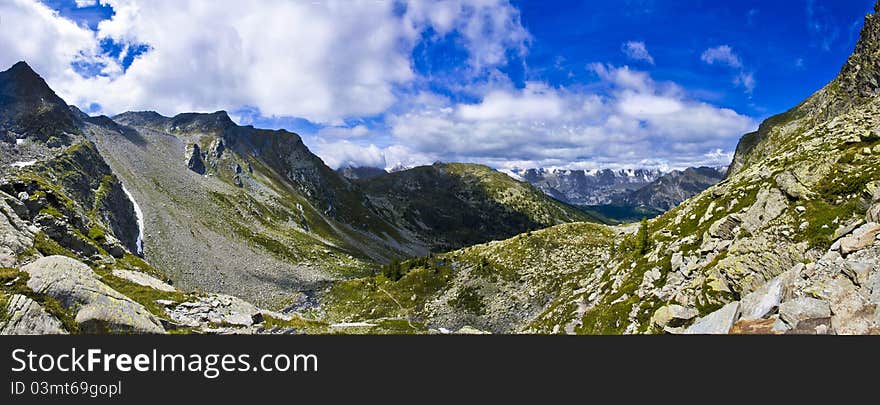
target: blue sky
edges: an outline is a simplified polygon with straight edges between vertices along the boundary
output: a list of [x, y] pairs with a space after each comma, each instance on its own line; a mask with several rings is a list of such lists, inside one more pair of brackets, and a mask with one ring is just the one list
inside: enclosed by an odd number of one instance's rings
[[9, 65], [22, 58], [32, 64], [64, 99], [96, 115], [147, 109], [170, 115], [180, 112], [226, 110], [240, 123], [299, 132], [308, 146], [331, 165], [410, 166], [439, 160], [481, 162], [497, 168], [553, 167], [568, 168], [633, 167], [678, 168], [693, 165], [726, 165], [741, 133], [754, 129], [762, 119], [792, 107], [833, 78], [855, 45], [865, 15], [873, 10], [873, 1], [653, 1], [647, 0], [562, 2], [453, 0], [444, 2], [291, 2], [267, 0], [246, 6], [234, 1], [199, 2], [120, 0], [20, 0], [0, 6], [0, 64]]

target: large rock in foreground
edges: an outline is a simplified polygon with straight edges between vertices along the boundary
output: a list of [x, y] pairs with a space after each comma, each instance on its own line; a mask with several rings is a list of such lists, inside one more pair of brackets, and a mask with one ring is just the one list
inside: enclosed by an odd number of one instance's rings
[[31, 276], [26, 285], [35, 292], [45, 294], [57, 300], [68, 310], [76, 313], [76, 321], [83, 333], [165, 333], [159, 319], [150, 313], [140, 304], [121, 294], [100, 281], [99, 276], [83, 263], [65, 256], [48, 256], [40, 259], [21, 268]]
[[44, 309], [38, 303], [23, 295], [15, 294], [10, 299], [6, 307], [1, 309], [6, 311], [8, 315], [8, 320], [4, 323], [0, 325], [0, 335], [34, 335], [67, 334], [67, 332], [60, 321]]

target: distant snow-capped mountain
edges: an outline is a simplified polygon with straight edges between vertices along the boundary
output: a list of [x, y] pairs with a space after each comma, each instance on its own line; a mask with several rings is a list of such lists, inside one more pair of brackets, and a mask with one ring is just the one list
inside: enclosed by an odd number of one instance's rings
[[661, 212], [671, 209], [686, 199], [698, 193], [723, 179], [727, 170], [727, 166], [690, 168], [666, 172], [656, 169], [625, 169], [615, 170], [609, 169], [585, 170], [547, 169], [543, 168], [500, 170], [515, 179], [528, 182], [549, 195], [561, 201], [575, 205], [590, 205], [641, 206], [651, 208]]
[[630, 192], [641, 188], [660, 178], [665, 173], [655, 169], [627, 169], [613, 170], [609, 169], [589, 170], [574, 170], [534, 168], [532, 169], [516, 169], [504, 171], [509, 175], [519, 180], [528, 182], [552, 197], [564, 202], [577, 205], [593, 205], [610, 204]]

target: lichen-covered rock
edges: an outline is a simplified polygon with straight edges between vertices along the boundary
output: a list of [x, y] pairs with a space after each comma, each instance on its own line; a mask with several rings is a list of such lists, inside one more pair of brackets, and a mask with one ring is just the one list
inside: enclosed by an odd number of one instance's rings
[[776, 176], [775, 180], [780, 189], [788, 196], [795, 199], [803, 199], [813, 194], [791, 173], [789, 171], [785, 171]]
[[[778, 307], [780, 303], [784, 298], [786, 293], [790, 291], [792, 285], [797, 274], [797, 270], [793, 269], [782, 274], [774, 278], [759, 288], [743, 297], [741, 301], [741, 320], [756, 320], [764, 317]], [[799, 267], [803, 267], [802, 263]]]
[[775, 188], [766, 188], [760, 190], [757, 195], [755, 203], [746, 211], [742, 217], [742, 227], [752, 234], [768, 226], [768, 223], [782, 214], [788, 206], [788, 202], [782, 192]]
[[163, 333], [164, 331], [158, 318], [151, 314], [140, 304], [121, 294], [100, 281], [100, 277], [82, 262], [63, 256], [48, 256], [22, 267], [30, 276], [26, 286], [35, 292], [47, 295], [57, 300], [64, 308], [76, 314], [75, 319], [83, 333]]
[[831, 317], [831, 308], [828, 302], [823, 300], [807, 297], [801, 297], [780, 304], [779, 309], [780, 318], [796, 330], [800, 322], [806, 320]]
[[11, 296], [5, 309], [0, 309], [5, 310], [7, 314], [7, 319], [4, 323], [0, 323], [0, 335], [42, 335], [65, 334], [69, 333], [64, 328], [61, 322], [36, 302], [24, 295], [16, 294]]
[[698, 312], [694, 309], [675, 304], [671, 305], [666, 305], [659, 308], [652, 317], [652, 323], [659, 328], [670, 327], [680, 327], [684, 325], [689, 321], [697, 316]]

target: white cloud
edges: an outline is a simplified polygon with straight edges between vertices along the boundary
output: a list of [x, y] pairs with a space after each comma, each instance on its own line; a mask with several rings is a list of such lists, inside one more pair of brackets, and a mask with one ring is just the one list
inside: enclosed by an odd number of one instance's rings
[[396, 144], [407, 145], [416, 152], [433, 153], [436, 158], [447, 161], [477, 161], [503, 168], [522, 167], [594, 167], [619, 166], [684, 167], [697, 164], [723, 165], [729, 163], [729, 152], [741, 135], [755, 128], [755, 121], [733, 111], [688, 98], [679, 86], [671, 83], [657, 83], [645, 73], [622, 67], [595, 64], [591, 68], [598, 74], [602, 84], [610, 87], [610, 95], [605, 97], [583, 90], [550, 87], [542, 83], [528, 83], [524, 89], [502, 89], [490, 93], [478, 103], [427, 107], [390, 117], [389, 124]]
[[648, 51], [646, 46], [644, 42], [638, 41], [629, 41], [622, 45], [622, 50], [630, 59], [644, 61], [652, 65], [655, 63], [653, 57]]
[[734, 76], [733, 81], [735, 85], [743, 87], [746, 93], [751, 95], [755, 89], [756, 83], [753, 72], [746, 72], [741, 59], [733, 50], [729, 45], [722, 45], [712, 48], [706, 49], [701, 56], [702, 61], [710, 65], [718, 64], [727, 66], [738, 70], [738, 73]]
[[[113, 19], [101, 21], [96, 33], [59, 16], [43, 5], [31, 0], [18, 0], [1, 6], [4, 19], [18, 22], [0, 25], [0, 61], [6, 62], [24, 59], [34, 64], [61, 96], [70, 103], [85, 106], [97, 101], [108, 114], [137, 109], [155, 109], [168, 114], [189, 111], [233, 110], [247, 105], [265, 116], [295, 116], [322, 123], [341, 124], [346, 118], [381, 114], [397, 102], [397, 87], [414, 81], [411, 51], [430, 27], [438, 34], [459, 34], [469, 56], [469, 69], [481, 71], [505, 64], [508, 48], [524, 53], [529, 36], [520, 23], [518, 11], [505, 0], [470, 0], [406, 3], [402, 13], [395, 2], [304, 1], [264, 0], [258, 6], [235, 0], [219, 0], [206, 3], [168, 0], [100, 0], [114, 9]], [[75, 73], [69, 63], [88, 55], [94, 55], [102, 38], [126, 45], [145, 44], [151, 49], [137, 58], [124, 73], [118, 60], [91, 56], [89, 61], [105, 63], [104, 76], [84, 78]]]
[[99, 2], [96, 0], [75, 0], [75, 2], [76, 6], [80, 8], [92, 6], [94, 6]]
[[756, 85], [754, 77], [752, 73], [741, 72], [734, 78], [734, 84], [741, 86], [745, 89], [746, 93], [751, 94], [753, 91]]
[[13, 0], [0, 2], [0, 69], [5, 69], [20, 60], [25, 60], [53, 84], [74, 81], [78, 78], [70, 66], [72, 62], [93, 62], [105, 59], [97, 55], [97, 45], [91, 32], [71, 21], [60, 17], [57, 12], [42, 4], [32, 0]]
[[727, 45], [722, 45], [712, 48], [706, 49], [701, 56], [701, 60], [710, 65], [717, 63], [723, 64], [735, 68], [742, 68], [742, 62], [739, 56], [735, 53], [733, 51], [731, 47]]
[[321, 156], [325, 163], [332, 168], [336, 168], [349, 166], [360, 167], [371, 167], [386, 168], [385, 154], [380, 148], [372, 144], [364, 146], [345, 140], [341, 140], [329, 142], [320, 139], [310, 145], [314, 152]]

